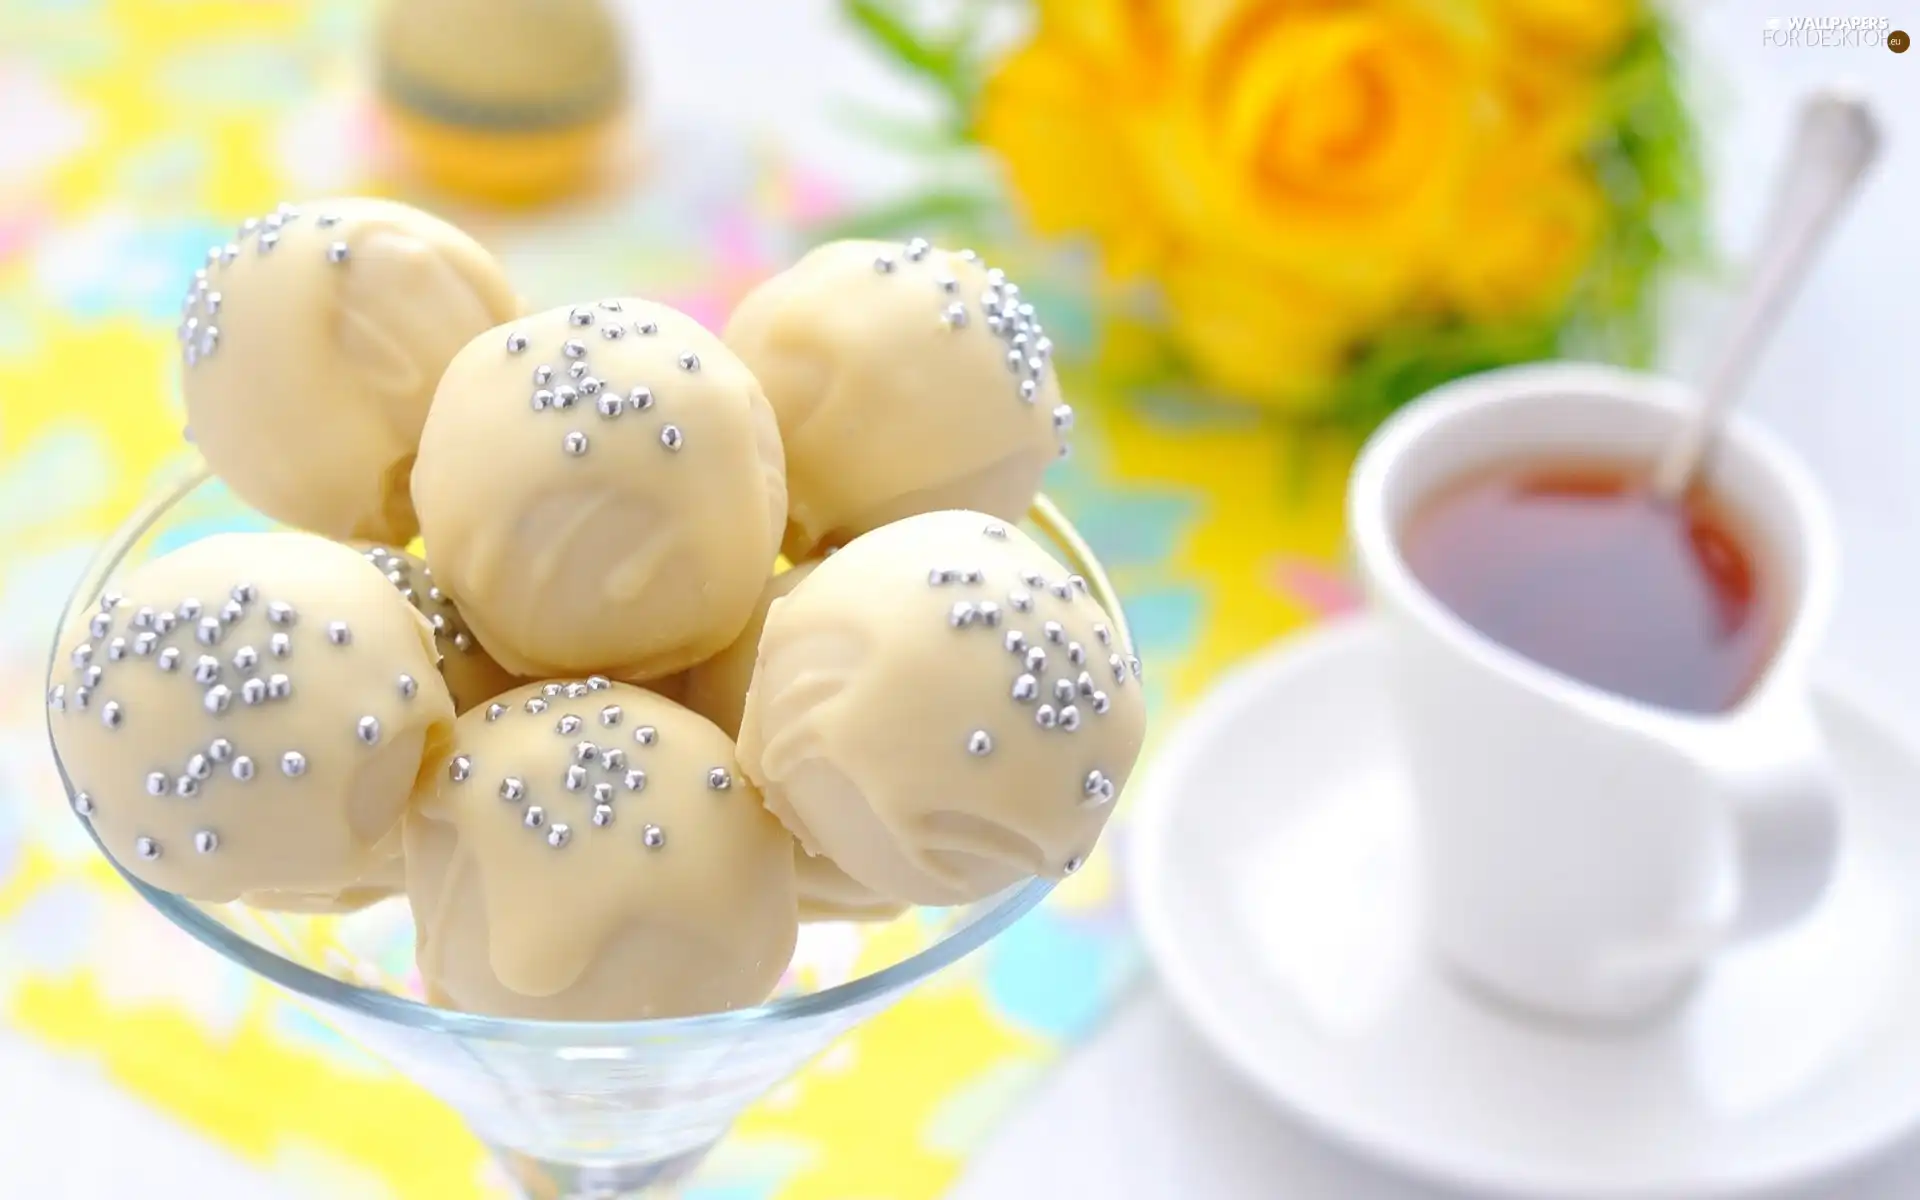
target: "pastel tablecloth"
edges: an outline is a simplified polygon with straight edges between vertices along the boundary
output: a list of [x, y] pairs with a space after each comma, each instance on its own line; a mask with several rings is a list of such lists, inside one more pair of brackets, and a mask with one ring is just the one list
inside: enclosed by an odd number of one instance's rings
[[[252, 0], [0, 0], [0, 552], [0, 1021], [51, 1049], [92, 1061], [113, 1083], [257, 1168], [298, 1180], [307, 1194], [448, 1199], [509, 1194], [478, 1145], [443, 1106], [340, 1041], [299, 1007], [175, 933], [114, 878], [66, 809], [46, 751], [41, 706], [47, 641], [61, 602], [93, 546], [181, 450], [173, 326], [184, 282], [205, 251], [242, 217], [299, 196], [394, 188], [379, 176], [380, 138], [355, 72], [365, 16], [359, 4]], [[704, 1200], [920, 1200], [940, 1194], [1018, 1094], [1102, 1017], [1138, 967], [1123, 904], [1124, 809], [1105, 849], [1040, 912], [852, 1037], [748, 1113], [689, 1193]], [[1138, 635], [1158, 725], [1228, 663], [1299, 623], [1350, 602], [1337, 562], [1340, 494], [1351, 449], [1175, 397], [1090, 396], [1083, 385], [1077, 451], [1048, 483], [1112, 570]], [[619, 291], [652, 294], [716, 324], [742, 289], [795, 256], [806, 225], [834, 208], [832, 184], [767, 154], [698, 137], [672, 149], [675, 170], [547, 218], [500, 221], [451, 210], [500, 252], [535, 304]], [[1090, 320], [1068, 294], [1046, 297], [1049, 324], [1085, 344]]]

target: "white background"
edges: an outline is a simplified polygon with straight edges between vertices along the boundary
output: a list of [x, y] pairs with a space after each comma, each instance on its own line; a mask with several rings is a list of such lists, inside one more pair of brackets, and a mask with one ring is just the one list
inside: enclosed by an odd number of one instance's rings
[[[1913, 619], [1920, 587], [1920, 398], [1915, 359], [1920, 334], [1920, 156], [1920, 52], [1765, 48], [1760, 32], [1768, 16], [1891, 16], [1894, 26], [1920, 33], [1920, 1], [1771, 5], [1723, 0], [1687, 6], [1717, 192], [1715, 219], [1724, 245], [1740, 252], [1750, 246], [1795, 99], [1808, 88], [1849, 75], [1877, 100], [1890, 132], [1887, 161], [1812, 277], [1752, 384], [1750, 409], [1796, 444], [1832, 495], [1843, 535], [1847, 574], [1831, 653], [1910, 709], [1920, 713], [1920, 642]], [[1227, 1077], [1151, 985], [1048, 1083], [1031, 1106], [1008, 1123], [956, 1194], [962, 1200], [1023, 1200], [1085, 1194], [1124, 1200], [1188, 1196], [1200, 1200], [1412, 1200], [1435, 1192], [1383, 1176], [1316, 1143]], [[833, 104], [850, 97], [900, 109], [916, 103], [904, 84], [836, 26], [829, 0], [664, 0], [636, 5], [652, 120], [666, 129], [773, 128], [799, 155], [878, 192], [898, 182], [900, 169], [835, 126]], [[289, 1194], [93, 1079], [86, 1068], [0, 1034], [0, 1193], [21, 1197], [275, 1200]], [[1845, 1187], [1821, 1193], [1870, 1200], [1920, 1195], [1920, 1146]], [[1719, 306], [1693, 305], [1675, 349], [1676, 366], [1690, 369], [1711, 337]]]

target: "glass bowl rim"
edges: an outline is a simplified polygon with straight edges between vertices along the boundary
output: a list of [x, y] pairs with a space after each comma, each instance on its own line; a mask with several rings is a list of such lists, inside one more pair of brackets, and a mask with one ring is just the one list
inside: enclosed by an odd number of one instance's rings
[[[977, 903], [991, 907], [918, 953], [865, 975], [816, 992], [775, 998], [752, 1007], [680, 1017], [621, 1021], [573, 1021], [509, 1018], [459, 1012], [335, 979], [255, 943], [210, 917], [196, 903], [148, 884], [129, 873], [105, 847], [89, 821], [74, 814], [107, 861], [138, 895], [185, 933], [229, 961], [300, 996], [400, 1026], [475, 1040], [559, 1048], [586, 1044], [623, 1045], [653, 1039], [712, 1035], [828, 1016], [907, 989], [980, 948], [1040, 904], [1057, 884], [1038, 875]], [[49, 648], [48, 686], [57, 670], [60, 638], [78, 604], [89, 603], [139, 540], [175, 505], [216, 476], [196, 453], [173, 481], [155, 490], [102, 542], [63, 605]], [[1121, 650], [1133, 653], [1130, 631], [1105, 571], [1074, 527], [1045, 494], [1037, 494], [1030, 515], [1083, 577], [1111, 620]], [[71, 802], [75, 791], [53, 742], [51, 709], [47, 709], [47, 737], [55, 768]]]

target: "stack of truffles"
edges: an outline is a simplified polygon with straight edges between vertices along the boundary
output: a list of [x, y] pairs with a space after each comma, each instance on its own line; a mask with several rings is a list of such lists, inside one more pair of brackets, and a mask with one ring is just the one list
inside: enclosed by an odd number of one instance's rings
[[1016, 526], [1071, 428], [1043, 328], [1017, 287], [970, 252], [867, 241], [823, 245], [746, 297], [720, 337], [660, 303], [618, 296], [527, 314], [487, 251], [446, 223], [395, 203], [341, 198], [250, 220], [195, 273], [179, 331], [190, 428], [207, 461], [236, 495], [295, 531], [214, 535], [136, 567], [64, 630], [47, 702], [77, 810], [124, 867], [148, 883], [196, 900], [336, 912], [404, 894], [415, 916], [419, 964], [434, 1002], [467, 1011], [533, 1018], [627, 1019], [723, 1010], [762, 1002], [788, 966], [800, 920], [889, 918], [911, 904], [966, 904], [1029, 876], [1070, 874], [1092, 850], [1144, 737], [1140, 668], [1085, 585]]

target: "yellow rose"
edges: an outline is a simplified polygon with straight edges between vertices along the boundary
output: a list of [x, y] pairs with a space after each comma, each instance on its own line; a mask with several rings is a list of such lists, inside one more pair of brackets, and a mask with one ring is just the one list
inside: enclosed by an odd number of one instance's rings
[[1520, 45], [1518, 53], [1541, 53], [1593, 60], [1607, 57], [1619, 49], [1641, 17], [1642, 5], [1636, 0], [1485, 0], [1491, 21], [1510, 32]]
[[[1112, 278], [1147, 277], [1166, 301], [1166, 328], [1203, 378], [1234, 392], [1306, 407], [1330, 397], [1353, 352], [1386, 324], [1450, 307], [1476, 315], [1536, 310], [1563, 297], [1592, 242], [1603, 209], [1579, 159], [1593, 108], [1589, 83], [1521, 52], [1522, 38], [1593, 47], [1618, 38], [1604, 18], [1633, 8], [1626, 0], [1040, 0], [1037, 30], [989, 79], [975, 121], [979, 139], [998, 154], [1027, 217], [1041, 233], [1088, 237]], [[1533, 149], [1510, 156], [1517, 137]]]

